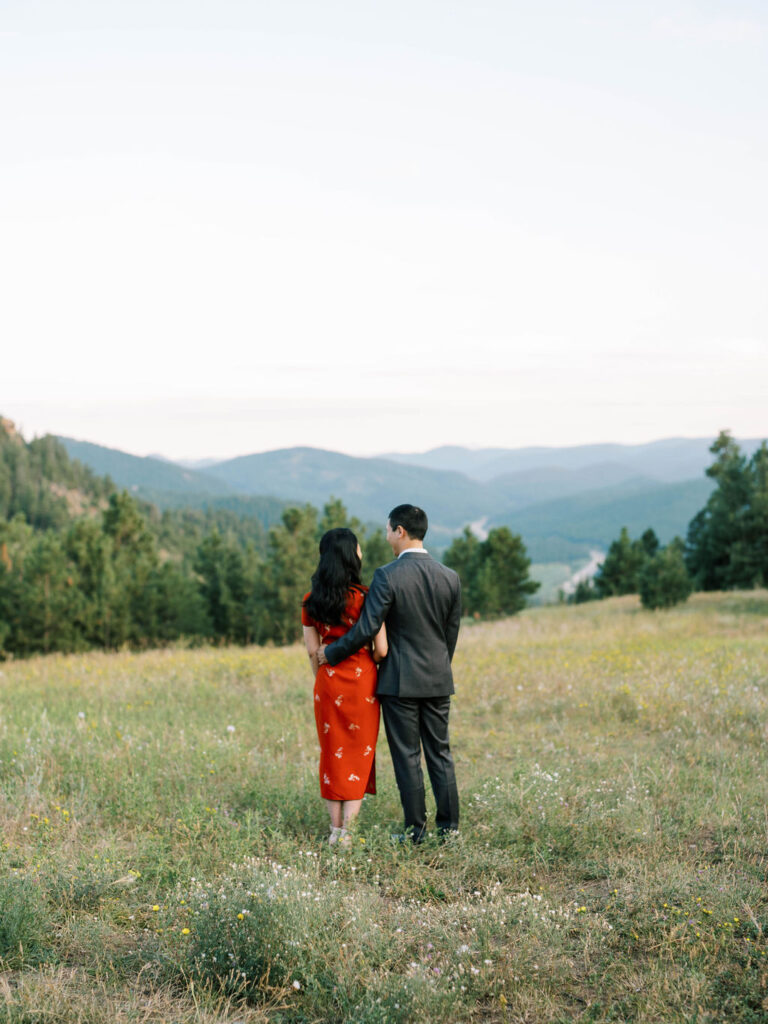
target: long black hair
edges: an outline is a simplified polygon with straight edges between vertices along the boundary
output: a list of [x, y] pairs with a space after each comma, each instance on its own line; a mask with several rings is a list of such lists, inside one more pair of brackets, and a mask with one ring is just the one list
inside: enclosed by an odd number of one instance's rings
[[346, 527], [330, 529], [322, 537], [319, 545], [320, 559], [316, 570], [312, 577], [311, 591], [304, 604], [309, 616], [316, 621], [329, 625], [341, 625], [343, 611], [348, 601], [350, 589], [362, 587], [360, 575], [361, 561], [357, 553], [358, 541], [354, 533]]

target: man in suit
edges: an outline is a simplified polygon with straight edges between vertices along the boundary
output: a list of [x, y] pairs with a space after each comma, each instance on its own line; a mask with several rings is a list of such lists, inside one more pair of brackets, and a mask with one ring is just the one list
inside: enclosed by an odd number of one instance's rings
[[349, 632], [319, 652], [320, 660], [334, 666], [368, 643], [385, 623], [389, 648], [389, 654], [380, 665], [377, 689], [404, 814], [406, 831], [416, 843], [422, 840], [426, 830], [426, 809], [421, 757], [422, 747], [436, 803], [436, 825], [439, 835], [458, 830], [459, 800], [448, 734], [450, 695], [454, 693], [451, 663], [457, 640], [461, 610], [460, 584], [458, 574], [434, 560], [422, 546], [428, 523], [424, 510], [404, 503], [391, 511], [387, 525], [387, 539], [396, 560], [376, 570], [360, 619]]

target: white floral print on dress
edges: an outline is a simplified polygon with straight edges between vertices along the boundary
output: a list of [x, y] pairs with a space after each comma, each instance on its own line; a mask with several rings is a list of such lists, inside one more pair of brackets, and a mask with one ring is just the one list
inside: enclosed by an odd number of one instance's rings
[[326, 668], [326, 672], [328, 677], [333, 677], [335, 674], [335, 670], [331, 668], [327, 667]]
[[337, 707], [340, 706], [343, 700], [343, 695], [339, 695], [335, 698], [334, 702]]
[[369, 756], [372, 752], [373, 748], [369, 745], [364, 749], [363, 756]]
[[369, 703], [373, 704], [374, 702], [375, 704], [376, 699], [375, 697], [367, 696], [366, 696], [365, 700]]
[[362, 669], [359, 665], [355, 670], [355, 675], [358, 679], [362, 674]]
[[349, 731], [359, 730], [360, 726], [356, 723], [352, 722], [350, 722], [348, 726]]
[[359, 781], [360, 777], [354, 773], [351, 773], [348, 778], [348, 781]]
[[330, 784], [330, 779], [326, 772], [323, 776], [323, 781], [326, 785]]
[[328, 733], [330, 729], [330, 724], [326, 722], [324, 723], [323, 724], [323, 729], [324, 735]]
[[343, 755], [343, 747], [340, 747], [335, 751], [334, 756], [340, 759], [341, 759]]

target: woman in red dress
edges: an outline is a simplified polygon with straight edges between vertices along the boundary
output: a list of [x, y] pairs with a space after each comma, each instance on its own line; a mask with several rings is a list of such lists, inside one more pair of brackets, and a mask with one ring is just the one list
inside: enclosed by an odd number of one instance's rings
[[304, 639], [315, 676], [314, 705], [320, 749], [319, 777], [321, 794], [329, 810], [331, 822], [330, 844], [350, 845], [348, 831], [360, 809], [365, 793], [375, 794], [375, 750], [379, 726], [379, 703], [375, 696], [377, 681], [377, 664], [387, 653], [386, 632], [384, 626], [373, 641], [372, 650], [365, 647], [335, 666], [318, 666], [316, 652], [320, 645], [329, 643], [346, 633], [359, 618], [367, 591], [360, 581], [361, 551], [355, 534], [347, 528], [336, 528], [326, 532], [320, 542], [320, 560], [312, 579], [312, 590], [304, 598], [302, 612]]

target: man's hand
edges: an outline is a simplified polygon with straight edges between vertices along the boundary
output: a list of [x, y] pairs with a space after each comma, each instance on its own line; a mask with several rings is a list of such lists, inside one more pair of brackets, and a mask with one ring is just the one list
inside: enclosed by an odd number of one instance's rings
[[317, 650], [316, 654], [319, 665], [324, 665], [328, 664], [325, 654], [326, 648], [327, 645], [321, 645]]

